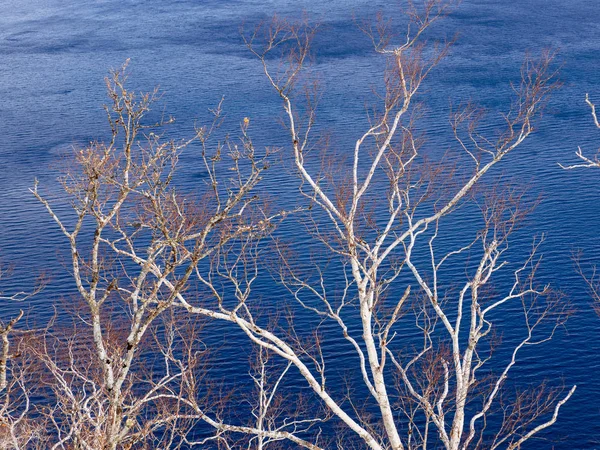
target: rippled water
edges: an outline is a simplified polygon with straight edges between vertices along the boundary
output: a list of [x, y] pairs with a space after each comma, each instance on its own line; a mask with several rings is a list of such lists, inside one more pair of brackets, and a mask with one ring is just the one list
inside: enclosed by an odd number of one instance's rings
[[[40, 270], [50, 273], [51, 285], [33, 301], [29, 320], [43, 322], [60, 297], [70, 293], [73, 286], [61, 264], [65, 241], [28, 191], [36, 176], [46, 191], [58, 196], [57, 167], [73, 146], [106, 136], [103, 79], [109, 68], [118, 66], [131, 57], [132, 84], [145, 91], [160, 84], [166, 110], [178, 118], [177, 133], [191, 132], [195, 120], [207, 120], [207, 112], [225, 94], [225, 107], [234, 124], [243, 116], [251, 117], [258, 145], [282, 145], [286, 139], [276, 120], [280, 113], [278, 101], [267, 85], [256, 62], [243, 47], [238, 29], [243, 22], [253, 24], [275, 12], [297, 18], [304, 10], [310, 19], [323, 25], [315, 43], [316, 69], [321, 73], [325, 92], [318, 118], [323, 129], [329, 129], [339, 149], [356, 138], [357, 123], [364, 125], [364, 105], [381, 64], [363, 35], [352, 24], [352, 17], [373, 16], [377, 8], [396, 15], [396, 9], [382, 1], [255, 1], [132, 1], [4, 0], [0, 5], [0, 192], [0, 259], [15, 266], [15, 276], [2, 288], [6, 291], [30, 284]], [[559, 442], [537, 441], [537, 448], [594, 448], [600, 445], [600, 375], [600, 319], [593, 313], [583, 284], [575, 273], [570, 253], [582, 248], [587, 259], [600, 261], [599, 213], [600, 173], [592, 171], [561, 171], [556, 162], [571, 162], [578, 145], [592, 154], [600, 144], [600, 135], [593, 125], [583, 98], [587, 91], [600, 102], [600, 9], [595, 1], [564, 0], [464, 0], [458, 10], [434, 29], [435, 36], [460, 34], [449, 58], [440, 65], [426, 84], [425, 110], [430, 152], [434, 155], [449, 148], [448, 105], [470, 99], [493, 111], [506, 109], [510, 82], [515, 80], [526, 51], [535, 54], [547, 47], [557, 49], [564, 87], [554, 95], [536, 134], [500, 168], [507, 178], [530, 186], [530, 194], [544, 199], [519, 236], [525, 249], [528, 236], [547, 234], [540, 277], [566, 292], [579, 311], [550, 344], [528, 355], [521, 373], [524, 384], [542, 376], [580, 386], [572, 400], [563, 409], [559, 422], [546, 437]], [[266, 184], [278, 201], [290, 204], [296, 199], [290, 177], [283, 171], [270, 174]], [[198, 183], [197, 158], [192, 151], [182, 157], [184, 185]], [[11, 314], [13, 307], [3, 305], [0, 314]], [[457, 218], [456, 226], [467, 226]]]

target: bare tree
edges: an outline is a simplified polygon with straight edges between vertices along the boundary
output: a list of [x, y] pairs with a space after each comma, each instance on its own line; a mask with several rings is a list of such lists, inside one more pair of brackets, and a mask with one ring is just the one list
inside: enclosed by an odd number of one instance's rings
[[[36, 390], [34, 372], [31, 368], [36, 364], [25, 350], [30, 332], [16, 328], [25, 315], [21, 310], [6, 322], [0, 321], [0, 336], [2, 348], [0, 354], [0, 447], [8, 449], [45, 448], [46, 441], [44, 432], [43, 421], [33, 416], [34, 406], [31, 397]], [[0, 291], [0, 301], [14, 304], [25, 301], [42, 290], [44, 284], [42, 280], [31, 292], [21, 291], [13, 294], [7, 295]], [[5, 269], [0, 269], [0, 282], [5, 279], [12, 271]]]
[[[106, 110], [112, 138], [108, 143], [95, 142], [76, 152], [77, 166], [68, 170], [61, 182], [72, 203], [74, 217], [60, 218], [52, 205], [35, 186], [32, 191], [56, 222], [70, 244], [73, 279], [83, 304], [71, 333], [46, 333], [33, 351], [52, 376], [47, 382], [56, 403], [43, 411], [54, 428], [55, 441], [52, 448], [127, 448], [140, 444], [173, 448], [189, 445], [202, 445], [212, 439], [220, 441], [220, 433], [230, 427], [204, 411], [200, 399], [202, 378], [196, 371], [202, 358], [201, 342], [195, 333], [182, 334], [170, 309], [189, 287], [188, 279], [207, 260], [238, 239], [251, 241], [268, 231], [271, 217], [261, 216], [261, 209], [253, 207], [257, 197], [251, 193], [267, 167], [268, 152], [258, 157], [247, 133], [248, 121], [242, 123], [240, 140], [227, 139], [209, 148], [209, 137], [221, 124], [221, 104], [215, 111], [212, 126], [197, 129], [193, 139], [185, 141], [163, 141], [161, 129], [173, 119], [144, 123], [158, 92], [137, 95], [126, 88], [126, 66], [105, 79], [111, 104]], [[193, 192], [186, 196], [174, 187], [173, 180], [180, 151], [194, 141], [198, 142], [209, 182], [197, 201]], [[200, 421], [209, 424], [217, 433], [196, 442], [188, 441], [189, 425]], [[148, 359], [141, 356], [151, 332], [155, 337], [152, 350], [162, 361], [160, 369], [142, 370]], [[227, 168], [235, 173], [221, 184], [219, 179]], [[158, 329], [158, 321], [168, 313], [170, 319]], [[264, 434], [260, 430], [250, 429], [253, 433]]]
[[[576, 155], [582, 162], [577, 164], [567, 165], [566, 166], [559, 163], [560, 167], [564, 169], [569, 170], [580, 168], [599, 168], [600, 166], [599, 153], [591, 157], [584, 154], [582, 149], [579, 146]], [[595, 104], [589, 99], [589, 94], [586, 94], [585, 100], [587, 104], [591, 109], [591, 113], [595, 126], [600, 130], [600, 123], [597, 116]]]
[[[320, 171], [315, 174], [308, 155], [312, 147], [311, 134], [316, 115], [311, 98], [301, 107], [294, 102], [294, 88], [305, 83], [301, 72], [310, 59], [310, 44], [314, 29], [280, 20], [257, 30], [245, 40], [262, 65], [268, 80], [282, 100], [296, 168], [302, 181], [301, 192], [325, 214], [311, 216], [315, 238], [341, 263], [340, 271], [346, 280], [342, 296], [331, 295], [324, 272], [318, 268], [315, 276], [298, 274], [282, 252], [284, 268], [281, 279], [302, 306], [316, 314], [319, 320], [332, 320], [354, 348], [368, 399], [376, 403], [381, 429], [334, 400], [326, 384], [324, 362], [315, 360], [313, 371], [306, 365], [300, 353], [263, 329], [237, 321], [257, 344], [273, 349], [293, 364], [335, 415], [372, 448], [424, 448], [432, 441], [449, 449], [478, 447], [493, 448], [516, 448], [556, 421], [559, 408], [574, 394], [574, 386], [563, 397], [527, 410], [521, 407], [506, 418], [493, 438], [485, 434], [488, 416], [522, 348], [547, 341], [564, 319], [565, 309], [550, 298], [549, 287], [534, 284], [539, 242], [535, 242], [530, 256], [522, 266], [513, 269], [513, 282], [505, 295], [490, 295], [491, 278], [508, 264], [503, 256], [508, 249], [508, 238], [520, 215], [519, 209], [497, 199], [482, 208], [484, 227], [469, 244], [449, 250], [438, 250], [436, 242], [443, 219], [469, 200], [481, 178], [532, 134], [534, 120], [555, 85], [548, 53], [539, 62], [525, 61], [512, 110], [504, 115], [505, 129], [494, 139], [478, 132], [479, 111], [469, 107], [455, 114], [452, 122], [456, 140], [473, 163], [472, 172], [451, 192], [436, 193], [441, 169], [423, 164], [411, 109], [413, 100], [426, 76], [447, 51], [447, 44], [426, 53], [419, 39], [426, 29], [446, 12], [446, 5], [430, 0], [421, 11], [411, 6], [408, 13], [409, 25], [403, 43], [395, 45], [389, 37], [389, 23], [381, 19], [375, 28], [363, 27], [379, 51], [388, 61], [381, 107], [370, 115], [370, 127], [356, 139], [351, 168], [337, 177]], [[482, 391], [477, 375], [492, 356], [486, 356], [480, 347], [494, 329], [493, 320], [501, 306], [516, 302], [522, 303], [525, 335], [499, 376], [491, 379]], [[398, 337], [412, 296], [425, 299], [414, 314], [414, 323], [422, 334], [422, 345], [412, 349]], [[467, 280], [453, 293], [441, 279], [446, 265], [468, 252]], [[533, 334], [548, 317], [553, 325], [538, 337]], [[287, 57], [283, 62], [270, 56], [282, 49]], [[422, 240], [428, 255], [415, 256]], [[397, 397], [413, 403], [395, 407]], [[480, 400], [480, 407], [467, 407], [475, 398]], [[353, 335], [349, 329], [359, 321], [360, 328]]]
[[[426, 159], [418, 129], [416, 97], [427, 76], [448, 52], [449, 43], [427, 47], [422, 39], [428, 28], [449, 11], [447, 3], [429, 0], [421, 8], [408, 4], [406, 32], [397, 45], [391, 22], [380, 16], [375, 26], [361, 25], [386, 63], [383, 89], [369, 113], [367, 127], [356, 138], [347, 167], [314, 136], [319, 86], [306, 75], [315, 28], [275, 18], [244, 37], [249, 50], [259, 59], [268, 81], [282, 101], [293, 163], [307, 204], [294, 211], [325, 256], [302, 262], [293, 257], [293, 247], [275, 239], [269, 248], [264, 238], [292, 211], [271, 211], [257, 200], [257, 187], [268, 165], [269, 151], [257, 151], [249, 135], [250, 120], [242, 120], [239, 139], [227, 138], [210, 146], [222, 120], [221, 104], [214, 111], [214, 122], [186, 141], [164, 140], [163, 127], [173, 119], [148, 120], [157, 92], [137, 95], [126, 88], [126, 68], [113, 72], [106, 82], [111, 103], [106, 109], [112, 137], [107, 143], [96, 142], [77, 152], [77, 163], [61, 180], [75, 214], [64, 218], [35, 184], [33, 191], [69, 241], [72, 273], [83, 308], [76, 311], [73, 333], [48, 330], [31, 350], [50, 375], [44, 378], [52, 403], [41, 412], [55, 449], [180, 448], [274, 448], [282, 445], [321, 450], [337, 443], [338, 448], [415, 449], [518, 448], [556, 422], [560, 408], [576, 390], [535, 389], [514, 394], [505, 388], [522, 351], [548, 341], [569, 314], [560, 296], [535, 281], [542, 238], [534, 241], [529, 256], [518, 266], [508, 263], [509, 238], [529, 209], [519, 194], [511, 189], [486, 192], [481, 181], [534, 131], [534, 122], [555, 85], [551, 54], [524, 63], [511, 110], [502, 116], [503, 126], [495, 136], [480, 132], [481, 111], [469, 105], [452, 114], [451, 128], [462, 156], [454, 169], [448, 159]], [[257, 364], [248, 368], [254, 389], [245, 420], [234, 419], [237, 399], [213, 393], [205, 380], [207, 352], [199, 329], [211, 320], [245, 334], [255, 350]], [[266, 251], [276, 254], [276, 276], [313, 327], [298, 327], [287, 313], [279, 317], [255, 296], [253, 288], [265, 270]], [[199, 146], [208, 183], [200, 193], [183, 193], [174, 182], [180, 151], [192, 144]], [[492, 362], [497, 326], [505, 307], [521, 309], [521, 322], [513, 328], [523, 336], [501, 361]], [[478, 210], [480, 227], [465, 242], [457, 237], [448, 244], [452, 214], [460, 207]], [[330, 338], [345, 341], [354, 361], [347, 392], [341, 389], [331, 364], [337, 347], [327, 347]], [[303, 404], [289, 405], [295, 388]], [[304, 390], [288, 379], [304, 382]]]
[[[582, 251], [575, 255], [574, 259], [579, 273], [585, 281], [587, 285], [588, 291], [591, 297], [594, 301], [594, 307], [597, 314], [600, 315], [600, 279], [596, 264], [591, 264], [591, 267], [586, 267], [582, 262]], [[559, 163], [560, 167], [566, 170], [570, 170], [582, 168], [600, 168], [600, 149], [592, 156], [584, 154], [582, 147], [577, 148], [576, 155], [580, 162], [575, 164], [565, 165]], [[588, 94], [586, 94], [585, 101], [589, 107], [593, 121], [597, 129], [600, 129], [600, 124], [596, 110], [596, 105], [590, 99]]]

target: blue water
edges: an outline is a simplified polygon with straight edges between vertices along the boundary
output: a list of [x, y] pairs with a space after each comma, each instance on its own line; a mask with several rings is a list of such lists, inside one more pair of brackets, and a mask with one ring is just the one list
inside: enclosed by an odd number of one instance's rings
[[[131, 84], [141, 91], [160, 85], [165, 110], [177, 118], [174, 134], [189, 135], [195, 123], [209, 119], [207, 110], [225, 96], [225, 108], [233, 126], [246, 116], [251, 118], [253, 135], [258, 146], [285, 145], [286, 135], [277, 122], [281, 105], [263, 77], [258, 63], [244, 47], [238, 30], [243, 22], [250, 26], [274, 13], [297, 18], [304, 11], [311, 21], [323, 24], [314, 46], [316, 57], [313, 69], [320, 74], [324, 92], [318, 117], [320, 129], [329, 132], [338, 149], [347, 148], [365, 124], [364, 106], [373, 85], [380, 83], [381, 59], [372, 52], [368, 41], [352, 23], [353, 17], [372, 17], [378, 9], [397, 16], [398, 8], [382, 1], [234, 1], [133, 1], [3, 0], [0, 5], [0, 168], [0, 261], [15, 267], [14, 276], [1, 286], [4, 292], [31, 285], [39, 272], [46, 272], [51, 279], [46, 291], [31, 302], [30, 323], [43, 323], [53, 312], [52, 306], [72, 293], [72, 283], [65, 268], [65, 240], [28, 190], [36, 176], [48, 197], [59, 200], [62, 193], [55, 177], [72, 147], [106, 137], [103, 77], [130, 57]], [[521, 386], [546, 377], [553, 386], [578, 384], [577, 392], [562, 410], [558, 424], [529, 448], [600, 448], [600, 375], [600, 320], [593, 312], [584, 284], [573, 268], [572, 252], [582, 248], [585, 261], [600, 260], [599, 172], [588, 170], [565, 172], [556, 164], [572, 162], [578, 145], [592, 155], [600, 144], [600, 133], [595, 129], [584, 101], [586, 91], [600, 103], [600, 10], [595, 0], [534, 0], [486, 1], [464, 0], [458, 9], [432, 30], [432, 37], [460, 35], [448, 58], [441, 63], [424, 86], [424, 117], [428, 141], [427, 151], [435, 158], [452, 146], [447, 106], [470, 100], [485, 106], [493, 117], [507, 108], [511, 81], [518, 81], [520, 65], [528, 51], [534, 55], [549, 47], [557, 50], [563, 87], [552, 98], [535, 134], [496, 171], [512, 182], [529, 186], [529, 196], [543, 200], [517, 237], [515, 260], [522, 256], [532, 236], [546, 234], [540, 279], [564, 291], [578, 312], [548, 345], [526, 354], [519, 373]], [[282, 170], [269, 173], [264, 185], [279, 205], [289, 206], [297, 202], [294, 177]], [[192, 190], [201, 177], [197, 156], [192, 149], [181, 158], [180, 182]], [[11, 315], [16, 306], [3, 304], [0, 316]], [[458, 217], [451, 222], [457, 227], [467, 226]], [[516, 339], [505, 329], [505, 343]], [[268, 303], [267, 289], [257, 293]], [[219, 369], [226, 373], [233, 368], [223, 365]]]

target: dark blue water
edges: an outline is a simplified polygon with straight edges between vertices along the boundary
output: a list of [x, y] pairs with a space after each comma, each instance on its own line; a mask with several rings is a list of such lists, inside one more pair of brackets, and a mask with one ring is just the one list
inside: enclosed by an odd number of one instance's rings
[[[283, 145], [287, 136], [277, 123], [280, 111], [278, 100], [262, 76], [258, 62], [247, 52], [238, 33], [241, 23], [254, 24], [274, 13], [297, 18], [304, 10], [310, 20], [323, 24], [314, 46], [316, 56], [314, 68], [320, 75], [324, 92], [319, 111], [319, 126], [330, 134], [338, 149], [347, 147], [366, 123], [363, 106], [378, 78], [383, 61], [371, 51], [368, 40], [352, 24], [353, 17], [373, 17], [378, 8], [396, 16], [398, 8], [382, 1], [308, 1], [289, 3], [282, 1], [115, 1], [75, 2], [52, 0], [3, 0], [0, 6], [0, 168], [0, 261], [14, 266], [16, 274], [1, 287], [6, 292], [31, 285], [39, 272], [48, 272], [51, 284], [31, 303], [30, 322], [43, 323], [59, 299], [72, 293], [72, 283], [63, 267], [66, 241], [28, 191], [36, 177], [50, 198], [59, 199], [58, 168], [72, 147], [106, 136], [103, 77], [129, 57], [132, 85], [142, 91], [161, 85], [164, 108], [178, 119], [173, 133], [190, 136], [194, 123], [208, 120], [207, 110], [225, 96], [225, 108], [233, 126], [243, 117], [250, 117], [257, 146]], [[574, 161], [573, 154], [578, 145], [591, 154], [599, 147], [600, 140], [583, 99], [587, 91], [600, 102], [600, 7], [594, 0], [532, 0], [488, 1], [465, 0], [457, 10], [432, 31], [434, 37], [460, 35], [449, 57], [441, 63], [424, 86], [424, 120], [427, 125], [428, 151], [434, 158], [453, 146], [447, 119], [449, 105], [472, 100], [488, 108], [492, 115], [507, 109], [511, 81], [518, 81], [520, 66], [526, 53], [537, 54], [545, 47], [557, 48], [563, 88], [553, 96], [536, 133], [496, 171], [512, 182], [528, 186], [532, 199], [540, 195], [543, 201], [517, 237], [515, 259], [522, 257], [532, 236], [546, 234], [540, 279], [564, 291], [578, 310], [576, 314], [549, 344], [525, 355], [519, 374], [522, 386], [546, 377], [553, 386], [578, 384], [577, 393], [562, 410], [558, 424], [531, 448], [595, 448], [600, 445], [600, 375], [600, 319], [594, 314], [584, 285], [574, 270], [571, 253], [582, 248], [586, 261], [600, 260], [599, 173], [590, 170], [563, 172], [556, 163]], [[295, 179], [285, 171], [272, 171], [264, 182], [270, 195], [280, 204], [288, 207], [296, 202]], [[193, 148], [181, 157], [181, 183], [192, 189], [201, 176], [197, 154]], [[1, 315], [10, 315], [16, 307], [2, 304]], [[505, 342], [511, 343], [510, 327], [505, 329]], [[268, 303], [268, 291], [257, 292]], [[457, 216], [452, 225], [465, 227]]]

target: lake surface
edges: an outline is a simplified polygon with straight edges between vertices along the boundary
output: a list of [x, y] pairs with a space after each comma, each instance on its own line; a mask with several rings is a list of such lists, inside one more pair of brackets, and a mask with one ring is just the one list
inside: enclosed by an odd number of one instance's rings
[[[319, 112], [319, 126], [330, 131], [339, 148], [350, 145], [365, 122], [364, 105], [381, 67], [381, 59], [373, 53], [369, 41], [353, 26], [353, 17], [373, 17], [377, 9], [396, 16], [398, 9], [382, 1], [208, 1], [138, 1], [2, 0], [0, 12], [0, 261], [14, 266], [15, 275], [1, 286], [4, 292], [30, 286], [38, 273], [47, 272], [52, 279], [47, 289], [31, 303], [30, 322], [40, 323], [53, 314], [53, 305], [73, 291], [73, 284], [63, 266], [65, 240], [28, 190], [36, 177], [51, 198], [61, 197], [56, 178], [61, 161], [75, 146], [106, 137], [104, 75], [130, 58], [131, 84], [141, 91], [160, 85], [165, 110], [177, 118], [175, 132], [190, 135], [194, 124], [209, 119], [207, 110], [225, 96], [225, 109], [233, 124], [250, 116], [257, 146], [285, 145], [285, 133], [277, 122], [281, 112], [279, 101], [267, 84], [258, 64], [244, 46], [239, 31], [241, 23], [253, 25], [275, 13], [298, 18], [304, 10], [309, 20], [323, 24], [314, 46], [316, 56], [314, 67], [322, 76], [324, 93]], [[600, 320], [593, 311], [584, 284], [576, 272], [570, 255], [582, 248], [585, 261], [600, 260], [600, 170], [562, 171], [557, 164], [573, 162], [577, 146], [594, 155], [600, 144], [600, 132], [595, 128], [584, 100], [586, 92], [600, 104], [600, 9], [596, 1], [572, 0], [464, 0], [458, 9], [432, 30], [433, 37], [460, 35], [449, 57], [436, 69], [424, 87], [425, 121], [432, 155], [438, 155], [453, 145], [447, 119], [449, 104], [473, 100], [493, 112], [507, 109], [511, 81], [518, 81], [520, 66], [526, 54], [538, 54], [545, 48], [557, 49], [563, 87], [554, 95], [535, 134], [498, 170], [515, 182], [529, 186], [531, 196], [541, 195], [542, 202], [518, 237], [517, 254], [527, 246], [531, 236], [546, 234], [540, 278], [565, 292], [578, 311], [554, 340], [527, 356], [520, 366], [523, 383], [547, 377], [555, 384], [579, 385], [575, 395], [562, 409], [557, 426], [528, 448], [600, 448]], [[288, 207], [297, 200], [295, 180], [284, 171], [273, 171], [265, 181], [271, 195]], [[192, 150], [182, 156], [180, 176], [191, 188], [201, 177], [197, 155]], [[10, 316], [16, 306], [3, 304], [0, 316]]]

